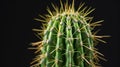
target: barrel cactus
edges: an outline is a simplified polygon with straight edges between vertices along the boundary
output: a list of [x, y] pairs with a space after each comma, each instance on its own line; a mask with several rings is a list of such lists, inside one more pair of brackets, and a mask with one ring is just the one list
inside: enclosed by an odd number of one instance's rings
[[34, 19], [41, 22], [45, 22], [43, 25], [42, 30], [40, 29], [32, 29], [37, 32], [37, 36], [40, 36], [41, 38], [39, 42], [32, 43], [32, 44], [34, 47], [30, 49], [36, 49], [38, 50], [34, 53], [37, 53], [37, 55], [31, 63], [33, 65], [30, 67], [96, 67], [100, 66], [99, 62], [98, 64], [99, 58], [104, 59], [100, 56], [104, 56], [100, 52], [99, 53], [95, 47], [97, 43], [97, 41], [106, 42], [100, 39], [107, 36], [97, 36], [96, 33], [98, 32], [94, 31], [96, 32], [93, 31], [96, 26], [100, 26], [101, 25], [100, 23], [104, 20], [101, 20], [96, 22], [92, 22], [93, 17], [90, 17], [89, 14], [93, 11], [95, 10], [90, 7], [84, 7], [84, 3], [81, 3], [77, 10], [75, 9], [74, 4], [74, 0], [73, 0], [72, 4], [68, 4], [68, 2], [65, 3], [67, 4], [63, 4], [61, 0], [60, 1], [61, 7], [56, 7], [53, 3], [52, 5], [54, 9], [52, 12], [48, 7], [47, 11], [48, 9], [49, 14], [42, 16], [40, 15], [41, 18], [44, 18], [42, 19], [36, 19], [38, 18]]

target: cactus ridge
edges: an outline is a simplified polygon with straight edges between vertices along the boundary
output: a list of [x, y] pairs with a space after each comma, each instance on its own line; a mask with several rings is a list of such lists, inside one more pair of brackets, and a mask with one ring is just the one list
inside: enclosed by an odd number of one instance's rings
[[100, 57], [104, 55], [97, 51], [97, 50], [95, 47], [96, 41], [106, 42], [102, 40], [99, 38], [108, 37], [106, 36], [97, 36], [96, 33], [98, 32], [91, 32], [96, 26], [100, 26], [102, 21], [92, 22], [93, 17], [89, 17], [88, 15], [93, 11], [94, 11], [94, 9], [86, 7], [84, 7], [84, 3], [81, 3], [77, 10], [75, 10], [74, 5], [74, 0], [73, 0], [72, 5], [69, 5], [67, 1], [66, 4], [62, 4], [62, 1], [60, 0], [61, 8], [56, 7], [53, 3], [52, 5], [54, 9], [55, 11], [56, 12], [52, 12], [49, 8], [47, 9], [49, 13], [48, 15], [42, 16], [40, 15], [41, 18], [44, 18], [42, 19], [34, 19], [41, 22], [46, 22], [48, 23], [43, 23], [43, 30], [35, 29], [32, 30], [39, 32], [37, 34], [42, 37], [41, 41], [33, 43], [32, 44], [37, 50], [38, 51], [34, 52], [38, 54], [32, 63], [31, 62], [32, 66], [30, 67], [97, 67], [101, 65], [99, 63], [98, 65], [99, 58], [103, 59], [104, 58]]

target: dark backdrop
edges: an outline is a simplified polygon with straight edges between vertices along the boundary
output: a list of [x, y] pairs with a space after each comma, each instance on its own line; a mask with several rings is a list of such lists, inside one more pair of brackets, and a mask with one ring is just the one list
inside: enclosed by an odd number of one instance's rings
[[[0, 11], [3, 11], [2, 14], [1, 14], [4, 19], [1, 20], [1, 24], [2, 22], [4, 27], [3, 31], [4, 33], [3, 44], [1, 44], [2, 54], [2, 65], [4, 66], [0, 66], [1, 67], [29, 67], [29, 64], [34, 56], [33, 51], [26, 49], [31, 46], [29, 45], [32, 41], [33, 42], [40, 40], [36, 37], [31, 29], [34, 28], [40, 28], [40, 23], [35, 21], [34, 20], [35, 17], [38, 17], [38, 14], [43, 14], [47, 13], [46, 8], [48, 6], [50, 6], [50, 2], [56, 3], [59, 4], [59, 1], [57, 0], [13, 0], [6, 0], [2, 1], [2, 8], [4, 8]], [[101, 34], [106, 34], [111, 35], [111, 38], [105, 38], [104, 41], [105, 39], [108, 43], [106, 44], [100, 43], [97, 47], [101, 53], [103, 53], [108, 61], [106, 62], [99, 62], [101, 63], [103, 67], [119, 67], [118, 62], [118, 47], [119, 49], [118, 42], [118, 33], [119, 29], [118, 16], [118, 1], [116, 0], [76, 0], [76, 5], [78, 5], [81, 1], [86, 3], [86, 5], [93, 6], [91, 7], [96, 8], [92, 15], [94, 16], [96, 21], [102, 19], [104, 19], [105, 20], [102, 27], [98, 27], [102, 30], [98, 33]]]

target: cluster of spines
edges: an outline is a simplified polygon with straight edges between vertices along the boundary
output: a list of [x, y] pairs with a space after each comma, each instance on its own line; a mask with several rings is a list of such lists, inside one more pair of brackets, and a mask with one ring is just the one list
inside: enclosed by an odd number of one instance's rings
[[[49, 19], [49, 23], [48, 21], [45, 17], [41, 16], [43, 18], [45, 18], [45, 20], [37, 19], [36, 20], [44, 22], [48, 22], [48, 24], [43, 25], [43, 30], [34, 29], [32, 30], [38, 31], [41, 36], [44, 35], [44, 37], [42, 37], [43, 40], [39, 42], [33, 43], [33, 46], [37, 46], [37, 51], [39, 54], [34, 60], [32, 63], [37, 63], [31, 66], [33, 67], [69, 67], [97, 67], [99, 59], [97, 58], [102, 58], [98, 55], [104, 56], [102, 54], [97, 51], [94, 47], [95, 47], [95, 41], [98, 40], [104, 42], [106, 42], [98, 38], [107, 37], [105, 36], [98, 36], [94, 35], [98, 32], [92, 33], [91, 32], [96, 26], [100, 26], [102, 24], [98, 24], [103, 21], [100, 21], [92, 23], [90, 23], [92, 19], [92, 17], [88, 17], [88, 13], [89, 14], [95, 9], [88, 8], [90, 9], [86, 9], [86, 7], [82, 9], [81, 8], [83, 7], [84, 3], [80, 5], [80, 6], [76, 12], [74, 9], [74, 0], [72, 6], [68, 6], [68, 4], [67, 2], [64, 6], [61, 1], [60, 3], [61, 3], [60, 13], [57, 8], [52, 4], [56, 12], [56, 15], [55, 15], [49, 10], [48, 9], [49, 15], [46, 15]], [[62, 7], [65, 6], [65, 8]], [[42, 35], [41, 34], [42, 32]]]

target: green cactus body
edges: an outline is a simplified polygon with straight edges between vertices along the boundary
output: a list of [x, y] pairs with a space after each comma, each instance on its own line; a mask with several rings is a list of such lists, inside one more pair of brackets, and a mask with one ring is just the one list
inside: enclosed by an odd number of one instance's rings
[[[99, 38], [105, 37], [103, 36], [96, 36], [96, 35], [91, 32], [94, 28], [95, 26], [99, 26], [101, 21], [96, 22], [92, 23], [91, 24], [92, 17], [89, 17], [88, 14], [92, 12], [95, 9], [87, 8], [89, 9], [83, 8], [84, 4], [84, 3], [80, 5], [80, 6], [77, 11], [76, 9], [75, 11], [74, 7], [74, 0], [73, 1], [72, 6], [69, 6], [68, 3], [68, 1], [64, 6], [60, 0], [61, 6], [60, 10], [52, 4], [55, 9], [56, 13], [57, 14], [53, 14], [50, 10], [47, 11], [51, 14], [45, 16], [48, 17], [43, 21], [49, 22], [42, 27], [44, 27], [43, 30], [39, 30], [35, 29], [33, 30], [38, 31], [38, 35], [42, 36], [42, 40], [39, 42], [33, 43], [34, 47], [35, 46], [37, 45], [37, 49], [38, 55], [34, 60], [34, 61], [32, 62], [37, 64], [33, 64], [32, 67], [96, 67], [99, 65], [98, 62], [99, 55], [103, 55], [101, 53], [97, 52], [95, 48], [95, 44], [96, 40], [100, 40], [100, 41], [105, 42], [101, 40]], [[42, 21], [44, 20], [37, 19], [35, 20]], [[49, 19], [49, 20], [46, 19], [50, 18]], [[42, 33], [42, 35], [39, 34]]]

